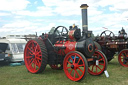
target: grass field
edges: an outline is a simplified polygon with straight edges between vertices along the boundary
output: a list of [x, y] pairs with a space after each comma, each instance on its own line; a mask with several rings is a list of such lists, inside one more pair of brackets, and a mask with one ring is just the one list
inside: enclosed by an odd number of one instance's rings
[[109, 78], [106, 78], [104, 74], [100, 76], [93, 76], [89, 74], [81, 81], [79, 82], [74, 82], [68, 79], [64, 73], [64, 71], [62, 70], [52, 70], [47, 64], [47, 67], [45, 71], [43, 73], [39, 74], [32, 74], [26, 71], [28, 70], [26, 69], [25, 65], [12, 67], [7, 65], [1, 66], [0, 67], [0, 85], [127, 85], [128, 83], [128, 68], [120, 66], [120, 65], [117, 60], [117, 58], [116, 58], [111, 61], [110, 61], [108, 65], [108, 69], [107, 70], [110, 76]]

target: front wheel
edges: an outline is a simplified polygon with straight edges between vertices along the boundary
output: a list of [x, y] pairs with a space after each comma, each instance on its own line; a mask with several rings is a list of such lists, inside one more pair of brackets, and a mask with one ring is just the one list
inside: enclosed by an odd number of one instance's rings
[[118, 56], [118, 60], [120, 64], [121, 65], [125, 67], [128, 67], [128, 49], [125, 49], [121, 51]]
[[84, 55], [81, 53], [77, 51], [73, 51], [69, 53], [65, 56], [63, 64], [63, 68], [66, 75], [70, 80], [75, 81], [79, 81], [84, 78], [87, 74], [88, 70], [88, 66], [87, 61]]
[[107, 59], [105, 55], [99, 50], [96, 50], [94, 54], [93, 55], [93, 60], [90, 65], [88, 69], [89, 74], [94, 75], [100, 75], [104, 73], [104, 72], [107, 68]]

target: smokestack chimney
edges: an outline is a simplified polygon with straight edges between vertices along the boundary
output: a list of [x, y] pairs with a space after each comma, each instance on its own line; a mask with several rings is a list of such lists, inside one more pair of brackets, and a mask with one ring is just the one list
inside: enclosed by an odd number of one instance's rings
[[82, 11], [82, 22], [83, 34], [87, 33], [88, 31], [88, 22], [87, 9], [89, 6], [86, 4], [82, 4], [80, 7]]

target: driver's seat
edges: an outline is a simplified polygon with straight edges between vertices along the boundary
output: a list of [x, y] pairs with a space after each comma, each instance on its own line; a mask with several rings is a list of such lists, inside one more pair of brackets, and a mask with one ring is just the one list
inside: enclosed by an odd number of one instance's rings
[[55, 27], [52, 27], [50, 31], [49, 30], [49, 34], [53, 34], [55, 29]]

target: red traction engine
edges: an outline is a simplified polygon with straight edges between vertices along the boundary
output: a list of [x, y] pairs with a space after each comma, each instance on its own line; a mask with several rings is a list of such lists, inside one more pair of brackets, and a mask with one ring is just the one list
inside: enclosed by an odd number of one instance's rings
[[40, 73], [44, 71], [46, 67], [47, 64], [49, 64], [52, 69], [57, 69], [55, 70], [62, 69], [63, 69], [66, 75], [70, 80], [75, 81], [79, 81], [84, 78], [87, 74], [88, 71], [91, 75], [100, 75], [104, 73], [104, 72], [107, 68], [107, 60], [105, 56], [101, 51], [97, 50], [95, 50], [95, 47], [94, 42], [91, 37], [91, 31], [88, 31], [87, 24], [87, 4], [83, 4], [82, 6], [81, 4], [82, 12], [82, 19], [83, 29], [82, 33], [81, 30], [76, 26], [70, 26], [70, 27], [69, 31], [66, 27], [62, 26], [59, 26], [54, 29], [53, 27], [48, 34], [41, 33], [43, 34], [37, 39], [30, 40], [26, 45], [24, 53], [24, 59], [27, 70], [32, 73]]
[[[98, 49], [102, 50], [103, 52], [106, 56], [108, 61], [111, 61], [114, 57], [114, 55], [117, 51], [118, 55], [118, 60], [121, 65], [125, 67], [128, 67], [128, 38], [127, 34], [123, 28], [122, 27], [121, 32], [120, 30], [118, 36], [114, 36], [116, 35], [111, 31], [107, 30], [103, 31], [99, 37], [98, 38], [97, 36], [95, 41], [99, 44], [101, 44], [96, 46], [99, 48]], [[101, 45], [101, 47], [99, 46]]]

